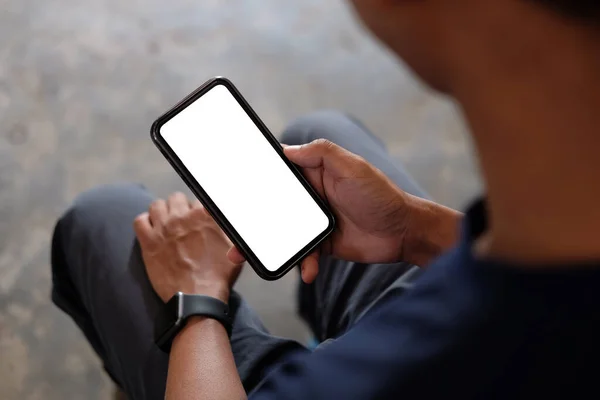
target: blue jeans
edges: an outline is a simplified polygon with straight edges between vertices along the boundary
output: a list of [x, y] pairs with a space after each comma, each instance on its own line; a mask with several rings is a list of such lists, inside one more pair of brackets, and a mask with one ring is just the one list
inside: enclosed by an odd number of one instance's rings
[[[153, 320], [162, 303], [153, 290], [148, 280], [132, 226], [133, 219], [148, 208], [154, 197], [139, 185], [110, 185], [96, 188], [81, 194], [57, 223], [52, 243], [53, 302], [72, 317], [103, 362], [106, 370], [131, 399], [164, 399], [168, 357], [154, 345]], [[402, 263], [387, 265], [364, 265], [323, 256], [320, 262], [320, 273], [315, 283], [310, 285], [299, 283], [298, 298], [298, 312], [310, 326], [315, 336], [322, 341], [339, 336], [352, 327], [356, 322], [379, 298], [392, 291], [405, 289], [414, 275], [415, 267]], [[282, 142], [290, 145], [306, 143], [319, 138], [325, 138], [363, 157], [384, 172], [404, 190], [418, 196], [425, 197], [424, 193], [402, 168], [388, 154], [383, 143], [358, 122], [342, 113], [323, 111], [298, 119], [283, 133]], [[239, 374], [248, 393], [257, 385], [270, 366], [301, 345], [295, 341], [271, 336], [257, 315], [237, 293], [233, 292], [229, 303], [234, 315], [231, 344]]]

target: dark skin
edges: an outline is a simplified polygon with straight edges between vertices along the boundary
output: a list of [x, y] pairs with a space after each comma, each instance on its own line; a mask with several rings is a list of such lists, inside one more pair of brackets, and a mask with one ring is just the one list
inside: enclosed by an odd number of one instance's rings
[[[524, 268], [552, 268], [552, 263], [559, 264], [600, 259], [600, 211], [599, 160], [600, 92], [600, 35], [596, 27], [577, 23], [529, 1], [505, 0], [488, 1], [474, 0], [352, 0], [357, 12], [371, 31], [406, 62], [428, 85], [452, 95], [461, 107], [472, 133], [486, 186], [490, 225], [474, 249], [478, 256], [507, 260]], [[458, 213], [438, 205], [408, 196], [361, 159], [327, 143], [322, 142], [285, 150], [287, 156], [301, 167], [323, 197], [328, 200], [341, 222], [337, 232], [320, 251], [364, 262], [409, 261], [424, 265], [455, 241]], [[152, 285], [165, 301], [177, 290], [226, 298], [243, 259], [231, 245], [199, 205], [171, 213], [168, 201], [166, 215], [162, 204], [155, 205], [135, 222]], [[215, 399], [245, 398], [224, 329], [216, 322], [201, 318], [191, 321], [173, 343], [166, 394], [168, 399], [210, 398]], [[303, 262], [303, 279], [309, 283], [318, 275], [317, 253]]]
[[600, 223], [600, 189], [596, 182], [599, 164], [596, 150], [600, 144], [598, 112], [600, 105], [600, 54], [597, 50], [600, 43], [599, 27], [568, 18], [541, 6], [536, 1], [488, 1], [468, 0], [450, 1], [352, 0], [353, 4], [367, 26], [431, 86], [453, 96], [461, 107], [471, 132], [484, 179], [489, 213], [489, 228], [476, 249], [482, 256], [508, 260], [528, 267], [599, 259], [600, 251], [597, 240]]
[[[302, 146], [289, 146], [284, 149], [285, 155], [302, 169], [303, 174], [335, 213], [338, 228], [325, 243], [302, 262], [302, 279], [309, 284], [317, 278], [320, 253], [330, 254], [340, 259], [366, 263], [393, 263], [401, 260], [426, 267], [430, 260], [455, 243], [460, 213], [445, 207], [411, 195], [401, 190], [380, 171], [358, 156], [326, 140], [318, 140]], [[229, 254], [229, 259], [238, 263], [245, 261], [242, 256], [234, 247]]]
[[[157, 200], [150, 207], [149, 211], [137, 217], [133, 224], [142, 249], [142, 254], [150, 282], [158, 295], [166, 302], [178, 291], [190, 294], [200, 294], [214, 297], [227, 303], [230, 291], [241, 270], [241, 264], [234, 264], [227, 259], [226, 253], [231, 246], [230, 242], [199, 202], [190, 203], [183, 193], [174, 193], [167, 201]], [[182, 332], [175, 338], [171, 349], [166, 394], [166, 399], [189, 399], [197, 397], [215, 399], [245, 399], [245, 393], [236, 369], [227, 333], [223, 326], [215, 320], [197, 317], [189, 320]]]
[[[285, 147], [285, 154], [294, 162], [301, 166], [305, 175], [321, 195], [332, 207], [338, 218], [338, 227], [330, 240], [302, 262], [302, 278], [309, 283], [318, 275], [318, 256], [322, 250], [341, 258], [369, 263], [405, 260], [426, 262], [454, 243], [459, 213], [442, 206], [407, 194], [392, 183], [385, 175], [361, 158], [329, 142], [319, 140], [301, 147]], [[231, 289], [237, 278], [244, 259], [198, 201], [191, 202], [181, 193], [175, 193], [166, 201], [159, 199], [151, 205], [149, 211], [137, 217], [134, 224], [148, 276], [157, 294], [166, 302], [177, 292], [211, 296], [227, 303]], [[244, 397], [225, 330], [221, 324], [212, 320], [198, 317], [191, 320], [174, 341], [171, 352], [166, 394], [168, 399], [192, 399], [201, 389], [202, 397], [214, 399], [231, 399]], [[211, 373], [215, 368], [221, 372], [217, 375]]]

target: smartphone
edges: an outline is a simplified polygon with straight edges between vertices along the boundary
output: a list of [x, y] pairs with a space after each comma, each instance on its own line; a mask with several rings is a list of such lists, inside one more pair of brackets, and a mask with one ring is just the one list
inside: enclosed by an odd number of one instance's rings
[[334, 215], [296, 167], [284, 155], [283, 148], [228, 78], [217, 77], [208, 81], [182, 101], [155, 121], [151, 129], [152, 140], [188, 186], [243, 255], [259, 276], [267, 280], [278, 279], [300, 262], [334, 231], [335, 223]]

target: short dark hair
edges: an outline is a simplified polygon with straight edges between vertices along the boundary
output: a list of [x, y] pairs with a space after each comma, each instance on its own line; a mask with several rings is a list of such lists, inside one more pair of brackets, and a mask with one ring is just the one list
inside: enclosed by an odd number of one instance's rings
[[535, 0], [539, 3], [544, 4], [553, 8], [564, 15], [590, 21], [600, 22], [600, 1], [596, 0]]

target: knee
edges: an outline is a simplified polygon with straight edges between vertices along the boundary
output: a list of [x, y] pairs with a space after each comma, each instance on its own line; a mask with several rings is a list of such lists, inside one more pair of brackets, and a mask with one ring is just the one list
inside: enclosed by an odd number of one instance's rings
[[335, 143], [343, 142], [342, 137], [346, 135], [352, 135], [360, 125], [358, 121], [349, 115], [339, 111], [331, 110], [323, 110], [310, 113], [300, 117], [293, 121], [285, 130], [281, 138], [282, 143], [290, 145], [299, 145], [311, 142], [317, 139], [323, 138], [331, 141]]
[[70, 208], [82, 212], [93, 212], [105, 208], [109, 209], [116, 206], [125, 204], [137, 198], [141, 195], [147, 195], [148, 193], [144, 186], [140, 184], [128, 183], [116, 183], [97, 186], [87, 190], [78, 195], [73, 202]]
[[152, 199], [150, 195], [142, 185], [124, 183], [119, 184], [102, 185], [85, 191], [76, 197], [71, 205], [59, 220], [55, 234], [65, 233], [65, 231], [82, 233], [103, 225], [110, 221], [121, 220], [124, 218], [135, 218], [135, 212], [140, 213], [144, 211], [139, 204], [151, 203]]

